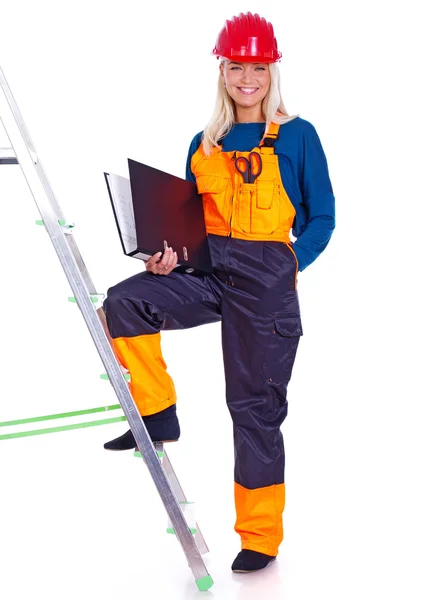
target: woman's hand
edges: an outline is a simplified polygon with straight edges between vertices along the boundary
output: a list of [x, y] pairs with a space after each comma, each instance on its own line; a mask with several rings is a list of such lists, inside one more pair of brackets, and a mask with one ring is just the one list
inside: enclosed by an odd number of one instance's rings
[[151, 272], [155, 274], [164, 275], [168, 275], [174, 269], [178, 262], [177, 253], [173, 251], [171, 247], [167, 247], [164, 252], [162, 259], [160, 260], [161, 252], [154, 254], [146, 263], [146, 270]]

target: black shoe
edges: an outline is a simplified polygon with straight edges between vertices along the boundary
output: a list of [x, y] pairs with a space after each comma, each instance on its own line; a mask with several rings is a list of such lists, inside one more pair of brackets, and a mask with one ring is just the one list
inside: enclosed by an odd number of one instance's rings
[[231, 566], [233, 572], [240, 573], [244, 573], [256, 571], [264, 568], [271, 562], [275, 560], [276, 556], [270, 556], [259, 552], [248, 550], [241, 550]]
[[[176, 413], [176, 406], [175, 404], [160, 412], [149, 416], [143, 416], [142, 419], [148, 431], [149, 435], [153, 442], [160, 442], [177, 441], [180, 435], [180, 428], [178, 419]], [[119, 451], [132, 449], [136, 447], [136, 441], [130, 429], [125, 434], [104, 444], [104, 449]]]

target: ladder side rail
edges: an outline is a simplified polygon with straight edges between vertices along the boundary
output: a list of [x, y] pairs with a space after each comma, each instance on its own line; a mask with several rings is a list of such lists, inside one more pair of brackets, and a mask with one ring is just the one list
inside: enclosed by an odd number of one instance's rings
[[[162, 463], [166, 474], [177, 499], [180, 502], [187, 502], [187, 499], [171, 463], [165, 448], [163, 448], [163, 452]], [[209, 550], [197, 521], [196, 523], [196, 529], [197, 531], [195, 535], [196, 544], [201, 554], [209, 553]]]
[[64, 218], [38, 158], [23, 120], [3, 73], [0, 67], [0, 86], [3, 90], [6, 103], [0, 104], [1, 119], [31, 192], [43, 219], [47, 230], [80, 309], [118, 398], [143, 458], [149, 470], [167, 512], [175, 529], [178, 538], [196, 580], [208, 577], [208, 572], [163, 468], [158, 458], [153, 445], [125, 381], [116, 358], [97, 315], [76, 260], [58, 220]]

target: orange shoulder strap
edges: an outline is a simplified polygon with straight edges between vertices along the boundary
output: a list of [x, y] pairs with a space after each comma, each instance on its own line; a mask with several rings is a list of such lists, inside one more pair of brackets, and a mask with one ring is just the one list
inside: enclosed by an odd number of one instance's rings
[[278, 136], [280, 125], [272, 122], [271, 123], [268, 130], [264, 137], [261, 141], [259, 145], [261, 151], [265, 153], [274, 153], [274, 147], [275, 143], [278, 138]]

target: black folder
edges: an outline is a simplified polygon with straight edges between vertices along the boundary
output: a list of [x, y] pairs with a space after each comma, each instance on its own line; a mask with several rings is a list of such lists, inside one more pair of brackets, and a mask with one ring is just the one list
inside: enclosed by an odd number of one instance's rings
[[199, 274], [212, 273], [212, 265], [206, 232], [202, 201], [195, 183], [177, 177], [128, 158], [130, 180], [113, 174], [105, 173], [105, 178], [124, 253], [132, 257], [146, 260], [158, 251], [164, 251], [164, 240], [178, 254], [178, 264], [175, 271]]

